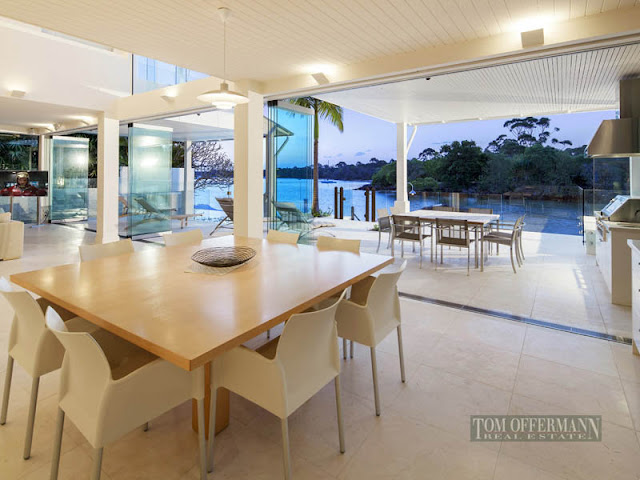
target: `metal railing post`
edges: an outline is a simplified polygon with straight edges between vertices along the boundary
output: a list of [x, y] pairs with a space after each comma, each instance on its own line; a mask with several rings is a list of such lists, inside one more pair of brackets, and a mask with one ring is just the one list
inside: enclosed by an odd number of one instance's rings
[[365, 221], [369, 221], [369, 217], [370, 197], [370, 191], [368, 187], [367, 187], [364, 192], [365, 198], [365, 211], [364, 215]]
[[374, 186], [371, 190], [371, 195], [372, 193], [371, 200], [371, 221], [375, 221], [376, 219], [376, 193], [375, 188]]

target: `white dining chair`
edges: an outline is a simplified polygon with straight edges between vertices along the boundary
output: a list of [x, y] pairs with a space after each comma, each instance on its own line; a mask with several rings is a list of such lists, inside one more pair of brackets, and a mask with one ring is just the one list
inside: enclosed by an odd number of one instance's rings
[[297, 244], [299, 239], [300, 234], [295, 232], [285, 232], [277, 230], [269, 230], [266, 237], [267, 241], [276, 243], [293, 244]]
[[336, 315], [339, 337], [370, 347], [376, 415], [380, 415], [380, 404], [376, 355], [376, 346], [393, 330], [397, 330], [401, 377], [402, 383], [406, 381], [405, 374], [401, 326], [401, 315], [397, 284], [399, 278], [406, 267], [406, 259], [399, 266], [395, 265], [382, 270], [376, 277], [369, 277], [352, 287], [351, 297], [340, 302]]
[[[0, 277], [0, 292], [14, 310], [14, 315], [9, 336], [7, 363], [0, 416], [0, 425], [5, 425], [7, 418], [8, 408], [13, 372], [14, 362], [21, 366], [32, 379], [31, 393], [23, 455], [25, 460], [30, 457], [34, 426], [40, 377], [60, 368], [64, 355], [64, 349], [51, 331], [47, 329], [45, 319], [45, 311], [49, 304], [43, 299], [35, 300], [30, 293], [12, 285], [5, 277]], [[87, 321], [75, 316], [70, 312], [64, 310], [66, 328], [72, 331], [92, 331], [98, 328]]]
[[188, 231], [177, 233], [167, 233], [162, 235], [166, 247], [169, 247], [183, 245], [196, 245], [201, 243], [203, 239], [203, 235], [201, 229], [196, 229]]
[[81, 261], [82, 262], [103, 258], [125, 254], [132, 253], [134, 252], [133, 244], [131, 239], [127, 239], [119, 241], [104, 244], [84, 245], [79, 245], [79, 250]]
[[223, 387], [255, 403], [281, 419], [284, 472], [287, 480], [292, 479], [288, 425], [288, 417], [333, 379], [335, 387], [340, 453], [345, 451], [340, 388], [340, 364], [335, 315], [339, 302], [344, 296], [344, 292], [335, 303], [321, 310], [292, 315], [286, 323], [281, 335], [256, 352], [241, 345], [214, 360], [212, 374], [209, 447], [208, 451], [209, 471], [213, 471], [213, 455], [216, 397], [217, 389]]
[[57, 480], [65, 417], [69, 418], [94, 449], [91, 480], [99, 480], [104, 447], [114, 442], [127, 433], [172, 409], [190, 399], [196, 399], [198, 410], [201, 480], [206, 480], [206, 454], [204, 412], [204, 368], [189, 372], [155, 356], [104, 330], [92, 334], [70, 332], [55, 311], [49, 307], [46, 313], [46, 322], [66, 350], [62, 366], [57, 420], [50, 479]]
[[[299, 238], [300, 234], [296, 232], [286, 232], [275, 230], [269, 230], [265, 239], [270, 242], [277, 243], [289, 244], [293, 245], [298, 243]], [[266, 333], [267, 339], [271, 338], [271, 331], [269, 328]]]
[[354, 253], [359, 253], [360, 249], [360, 240], [348, 239], [344, 239], [325, 236], [319, 236], [317, 242], [317, 248], [320, 250], [325, 250], [344, 251]]
[[[318, 237], [317, 248], [320, 250], [344, 251], [359, 254], [360, 250], [360, 240], [346, 239], [342, 239], [330, 237], [323, 237]], [[347, 340], [343, 338], [343, 356], [345, 360], [347, 357]], [[354, 343], [351, 341], [350, 348], [350, 357], [354, 358]], [[320, 302], [320, 305], [312, 308], [322, 308], [326, 302], [334, 299], [336, 297]], [[346, 290], [346, 297], [350, 297], [351, 287]]]

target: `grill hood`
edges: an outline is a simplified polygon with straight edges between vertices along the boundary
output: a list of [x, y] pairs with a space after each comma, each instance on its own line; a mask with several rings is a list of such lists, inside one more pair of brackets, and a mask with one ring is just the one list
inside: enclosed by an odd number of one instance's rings
[[628, 157], [640, 155], [640, 79], [628, 79], [620, 81], [620, 119], [603, 121], [587, 148], [587, 154], [592, 157]]

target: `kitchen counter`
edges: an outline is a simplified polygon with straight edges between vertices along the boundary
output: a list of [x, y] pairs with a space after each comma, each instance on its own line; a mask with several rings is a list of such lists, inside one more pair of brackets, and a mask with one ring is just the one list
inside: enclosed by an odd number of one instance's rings
[[611, 294], [611, 303], [627, 306], [632, 306], [631, 269], [631, 251], [627, 243], [629, 240], [640, 241], [640, 224], [600, 220], [598, 227], [596, 247], [596, 260], [599, 268], [603, 275], [606, 284]]

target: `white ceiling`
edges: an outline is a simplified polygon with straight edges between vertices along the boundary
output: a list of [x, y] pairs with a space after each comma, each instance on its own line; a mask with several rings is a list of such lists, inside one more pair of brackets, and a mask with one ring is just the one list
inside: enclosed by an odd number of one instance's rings
[[624, 46], [473, 70], [433, 77], [428, 82], [425, 78], [317, 95], [322, 99], [365, 114], [393, 122], [420, 123], [434, 123], [531, 115], [545, 115], [570, 112], [618, 109], [618, 81], [623, 78], [640, 76], [640, 44]]
[[96, 118], [97, 112], [93, 110], [70, 107], [39, 102], [35, 102], [23, 99], [7, 97], [0, 97], [0, 124], [29, 128], [46, 128], [50, 126], [54, 123], [63, 123], [67, 124], [79, 121], [84, 118], [88, 121]]
[[415, 52], [425, 48], [461, 43], [501, 33], [538, 28], [540, 21], [546, 25], [608, 11], [640, 5], [640, 0], [314, 0], [117, 0], [89, 2], [85, 0], [0, 0], [0, 15], [126, 51], [143, 55], [217, 76], [222, 76], [222, 27], [216, 11], [219, 6], [231, 7], [233, 15], [228, 24], [228, 72], [231, 79], [247, 78], [261, 80], [327, 70], [316, 65], [344, 65], [374, 60], [384, 56]]

